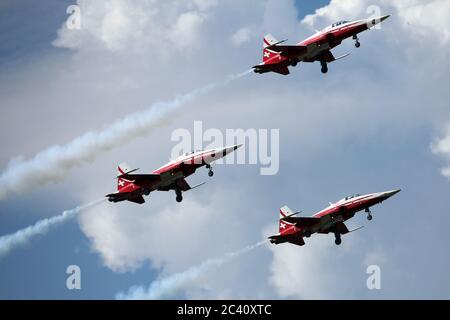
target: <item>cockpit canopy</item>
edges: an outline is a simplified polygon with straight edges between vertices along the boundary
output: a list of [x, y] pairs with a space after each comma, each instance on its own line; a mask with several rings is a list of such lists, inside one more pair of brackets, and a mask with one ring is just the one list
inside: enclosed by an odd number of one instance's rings
[[350, 21], [338, 21], [340, 22], [333, 23], [331, 26], [331, 27], [335, 27], [349, 22]]
[[192, 150], [188, 152], [186, 152], [177, 157], [176, 159], [184, 158], [188, 156], [202, 151], [203, 150], [195, 149], [197, 150]]
[[346, 200], [347, 200], [360, 196], [360, 194], [354, 194], [349, 196], [348, 196], [343, 199]]

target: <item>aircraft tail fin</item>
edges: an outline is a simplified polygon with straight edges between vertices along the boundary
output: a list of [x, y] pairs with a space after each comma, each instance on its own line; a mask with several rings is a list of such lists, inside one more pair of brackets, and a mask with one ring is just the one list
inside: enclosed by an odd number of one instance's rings
[[[119, 177], [117, 180], [117, 189], [119, 192], [126, 187], [131, 184], [133, 184], [133, 182], [129, 180], [122, 178]], [[118, 169], [118, 176], [128, 173], [132, 171], [133, 171], [127, 164], [123, 162], [124, 163], [119, 164]]]
[[271, 34], [267, 34], [264, 38], [263, 43], [264, 50], [263, 51], [263, 62], [266, 63], [276, 52], [273, 51], [269, 49], [266, 48], [278, 42]]
[[282, 206], [284, 207], [280, 208], [280, 219], [282, 219], [286, 217], [294, 214], [295, 212], [292, 210], [287, 206]]
[[119, 175], [123, 174], [128, 173], [132, 170], [130, 166], [127, 163], [123, 162], [118, 166], [118, 171]]
[[291, 210], [288, 206], [282, 206], [284, 207], [280, 208], [279, 223], [279, 231], [281, 235], [287, 228], [287, 227], [295, 225], [292, 223], [290, 223], [283, 220], [282, 219], [288, 216], [295, 214], [295, 212]]
[[264, 38], [264, 48], [265, 48], [278, 42], [278, 41], [273, 35], [269, 34], [267, 34]]

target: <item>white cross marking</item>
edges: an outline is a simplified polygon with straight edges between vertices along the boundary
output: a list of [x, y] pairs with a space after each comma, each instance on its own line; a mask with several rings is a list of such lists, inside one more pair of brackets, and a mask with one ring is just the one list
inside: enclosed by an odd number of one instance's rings
[[280, 223], [280, 227], [281, 229], [285, 229], [286, 225], [284, 223]]
[[124, 181], [123, 180], [119, 180], [118, 184], [120, 185], [118, 186], [124, 186]]
[[269, 58], [270, 56], [270, 52], [264, 52], [264, 57]]

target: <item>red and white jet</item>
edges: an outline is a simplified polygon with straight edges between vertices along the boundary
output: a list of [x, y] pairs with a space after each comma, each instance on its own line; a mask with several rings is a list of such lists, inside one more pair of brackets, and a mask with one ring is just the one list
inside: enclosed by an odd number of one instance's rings
[[153, 191], [167, 191], [174, 190], [176, 194], [176, 201], [181, 202], [183, 198], [181, 193], [205, 184], [203, 183], [192, 187], [186, 182], [185, 178], [191, 175], [200, 167], [205, 166], [208, 170], [208, 174], [211, 178], [213, 174], [211, 163], [229, 154], [238, 149], [242, 145], [235, 145], [233, 146], [196, 152], [189, 152], [168, 163], [149, 174], [138, 174], [134, 173], [137, 169], [130, 170], [130, 167], [123, 163], [118, 166], [119, 175], [117, 185], [117, 192], [106, 195], [110, 202], [130, 201], [140, 204], [145, 202], [143, 195], [148, 195]]
[[274, 72], [285, 75], [289, 74], [289, 66], [296, 66], [300, 61], [309, 62], [320, 61], [322, 74], [328, 71], [327, 64], [347, 56], [348, 54], [335, 58], [330, 50], [340, 44], [345, 39], [351, 37], [355, 40], [355, 46], [360, 48], [360, 43], [357, 35], [366, 30], [387, 19], [391, 15], [386, 15], [376, 18], [372, 18], [353, 21], [340, 21], [329, 26], [295, 45], [282, 45], [287, 40], [277, 41], [270, 33], [264, 37], [263, 61], [260, 65], [253, 66], [255, 73], [261, 73]]
[[271, 243], [278, 244], [287, 242], [301, 246], [305, 244], [303, 237], [309, 238], [314, 233], [328, 234], [332, 232], [335, 236], [335, 241], [336, 245], [341, 244], [341, 235], [358, 230], [359, 228], [349, 231], [344, 222], [352, 217], [358, 212], [364, 210], [367, 214], [367, 219], [372, 220], [370, 207], [375, 205], [391, 197], [400, 191], [400, 188], [395, 190], [373, 193], [362, 195], [357, 194], [346, 197], [333, 204], [332, 203], [326, 208], [309, 217], [294, 217], [300, 212], [294, 212], [286, 206], [280, 208], [279, 230], [278, 234], [269, 237]]

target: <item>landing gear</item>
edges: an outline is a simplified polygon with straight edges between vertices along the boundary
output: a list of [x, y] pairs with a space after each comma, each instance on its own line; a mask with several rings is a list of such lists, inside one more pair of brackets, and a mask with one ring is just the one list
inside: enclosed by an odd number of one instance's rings
[[176, 201], [178, 202], [182, 202], [183, 198], [181, 190], [177, 189], [175, 189], [176, 195]]
[[210, 164], [207, 164], [206, 167], [209, 171], [208, 172], [208, 176], [211, 177], [215, 174], [214, 173]]
[[371, 212], [369, 208], [366, 208], [365, 211], [367, 214], [367, 220], [369, 220], [369, 221], [373, 219], [373, 215], [372, 217]]
[[297, 65], [299, 61], [299, 60], [295, 58], [296, 59], [292, 59], [291, 64], [291, 66], [296, 67], [294, 66], [298, 66]]
[[143, 194], [147, 196], [150, 194], [150, 189], [146, 188], [143, 189]]
[[323, 60], [321, 62], [321, 72], [324, 74], [328, 72], [328, 69], [327, 62]]
[[361, 44], [360, 43], [358, 38], [357, 35], [354, 35], [353, 38], [355, 41], [355, 47], [358, 48], [359, 48]]
[[305, 232], [304, 230], [304, 235], [307, 239], [308, 238], [311, 236], [311, 231], [307, 230]]
[[342, 242], [341, 235], [339, 233], [335, 233], [335, 243], [336, 245], [340, 245]]

